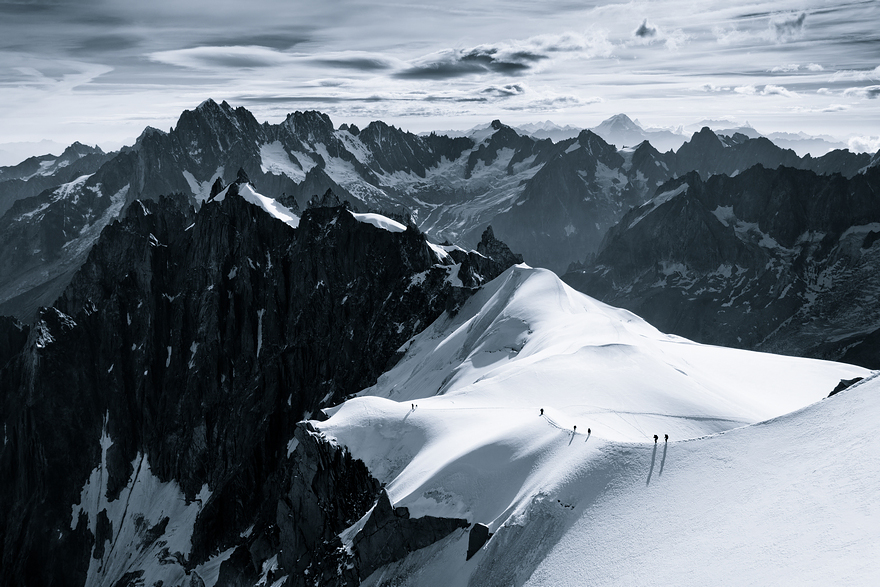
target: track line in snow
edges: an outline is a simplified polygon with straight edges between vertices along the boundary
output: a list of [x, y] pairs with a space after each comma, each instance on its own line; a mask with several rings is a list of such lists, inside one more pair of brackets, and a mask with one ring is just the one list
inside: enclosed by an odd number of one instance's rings
[[[736, 425], [731, 430], [745, 426], [752, 425], [750, 421], [737, 418], [719, 416], [670, 414], [658, 412], [646, 412], [626, 410], [617, 410], [590, 405], [578, 404], [559, 407], [563, 410], [573, 408], [585, 407], [596, 408], [590, 412], [580, 412], [579, 415], [600, 414], [608, 414], [615, 415], [630, 428], [638, 431], [646, 440], [642, 442], [636, 442], [632, 444], [650, 444], [653, 439], [653, 433], [647, 434], [634, 417], [632, 423], [624, 416], [650, 416], [702, 422], [728, 422]], [[540, 410], [540, 408], [522, 407], [486, 406], [466, 407], [433, 407], [427, 406], [421, 408], [417, 407], [408, 411], [405, 419], [421, 409], [437, 412], [471, 411], [484, 410], [495, 412], [504, 411], [529, 411]], [[582, 433], [575, 432], [570, 428], [560, 424], [545, 413], [540, 416], [555, 428], [584, 436], [589, 436]], [[725, 432], [721, 431], [714, 434], [675, 439], [676, 441], [697, 440]], [[618, 434], [623, 435], [622, 431], [603, 422], [601, 426]], [[588, 428], [598, 427], [598, 424], [589, 424]], [[880, 372], [865, 380], [872, 379], [880, 374]]]

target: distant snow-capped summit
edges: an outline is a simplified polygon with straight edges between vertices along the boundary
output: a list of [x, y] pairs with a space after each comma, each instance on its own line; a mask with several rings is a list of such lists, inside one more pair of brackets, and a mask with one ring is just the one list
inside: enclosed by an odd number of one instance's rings
[[615, 145], [619, 148], [636, 146], [647, 139], [654, 147], [661, 151], [675, 150], [685, 142], [686, 137], [668, 130], [645, 129], [624, 114], [618, 114], [607, 119], [590, 130], [610, 143]]

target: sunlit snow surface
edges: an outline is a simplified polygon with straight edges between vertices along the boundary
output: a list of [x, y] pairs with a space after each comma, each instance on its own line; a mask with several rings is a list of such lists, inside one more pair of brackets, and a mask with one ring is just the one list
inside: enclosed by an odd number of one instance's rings
[[[840, 379], [871, 375], [855, 366], [705, 346], [661, 333], [631, 313], [604, 305], [565, 286], [553, 273], [517, 265], [483, 288], [453, 318], [445, 315], [406, 345], [406, 357], [374, 386], [336, 409], [318, 428], [350, 448], [386, 486], [395, 505], [409, 507], [411, 514], [462, 517], [487, 524], [495, 534], [478, 556], [465, 564], [466, 530], [376, 573], [367, 584], [400, 581], [415, 585], [638, 585], [774, 584], [791, 576], [786, 557], [796, 555], [815, 562], [797, 568], [809, 584], [819, 548], [866, 554], [865, 538], [880, 538], [879, 510], [859, 492], [851, 504], [848, 490], [860, 492], [880, 482], [880, 443], [871, 440], [869, 423], [880, 415], [880, 402], [869, 399], [873, 416], [861, 418], [851, 440], [841, 426], [842, 414], [821, 415], [825, 405], [845, 405], [843, 397], [861, 397], [855, 390], [761, 426], [749, 426], [790, 413], [826, 397]], [[853, 555], [854, 576], [867, 564]], [[835, 518], [856, 532], [833, 528]], [[844, 474], [862, 468], [855, 481]]]
[[[250, 184], [239, 184], [239, 196], [247, 201], [260, 207], [270, 215], [294, 228], [299, 226], [300, 217], [274, 199], [263, 195], [256, 192]], [[222, 201], [226, 196], [229, 188], [227, 187], [216, 196], [214, 201]]]
[[394, 233], [403, 232], [406, 230], [406, 226], [401, 223], [380, 214], [372, 213], [358, 213], [350, 212], [355, 219], [360, 222], [370, 224], [378, 228]]

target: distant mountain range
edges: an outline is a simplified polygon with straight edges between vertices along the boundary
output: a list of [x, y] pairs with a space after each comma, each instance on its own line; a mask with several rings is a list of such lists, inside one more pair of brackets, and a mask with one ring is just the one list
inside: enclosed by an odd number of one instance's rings
[[704, 180], [695, 171], [664, 184], [653, 199], [627, 213], [617, 225], [609, 231], [593, 263], [565, 274], [564, 280], [577, 289], [612, 304], [628, 308], [664, 330], [708, 343], [788, 354], [845, 360], [874, 368], [880, 367], [880, 278], [875, 269], [880, 263], [880, 167], [874, 166], [851, 178], [783, 167], [771, 170], [757, 165], [733, 177], [716, 175]]
[[[301, 210], [311, 197], [331, 190], [358, 210], [389, 210], [411, 215], [415, 224], [437, 242], [452, 241], [473, 247], [490, 223], [498, 235], [530, 263], [560, 272], [595, 253], [607, 231], [632, 207], [643, 204], [667, 180], [696, 169], [704, 178], [716, 173], [736, 174], [758, 163], [770, 167], [785, 165], [826, 173], [841, 172], [849, 178], [870, 163], [870, 155], [836, 151], [822, 157], [800, 157], [764, 138], [751, 139], [741, 134], [720, 138], [707, 129], [695, 134], [676, 151], [661, 152], [643, 138], [662, 139], [669, 131], [643, 131], [625, 116], [616, 116], [596, 128], [629, 147], [618, 149], [590, 129], [559, 142], [531, 137], [497, 121], [466, 136], [415, 135], [377, 121], [362, 129], [344, 124], [337, 129], [326, 115], [316, 112], [296, 112], [278, 125], [258, 122], [248, 110], [208, 101], [191, 111], [185, 111], [170, 133], [147, 128], [133, 146], [108, 154], [75, 144], [60, 157], [35, 157], [15, 167], [0, 168], [0, 202], [9, 209], [0, 219], [0, 246], [9, 252], [0, 266], [0, 312], [25, 317], [53, 301], [84, 257], [100, 230], [135, 200], [175, 194], [193, 206], [206, 200], [215, 181], [231, 182], [241, 167], [261, 191], [294, 202]], [[553, 131], [547, 124], [534, 127], [533, 132]]]
[[[847, 149], [848, 145], [843, 141], [827, 135], [812, 136], [802, 132], [796, 133], [777, 132], [762, 134], [747, 123], [743, 125], [733, 125], [727, 120], [704, 120], [698, 123], [672, 130], [664, 129], [646, 128], [624, 114], [618, 114], [589, 129], [609, 143], [621, 148], [637, 145], [646, 140], [660, 151], [676, 150], [687, 141], [690, 136], [707, 126], [720, 136], [730, 136], [741, 134], [749, 138], [765, 137], [781, 148], [793, 150], [799, 156], [821, 156], [831, 151]], [[548, 120], [543, 122], [518, 125], [514, 127], [519, 133], [538, 139], [549, 138], [556, 142], [576, 137], [584, 129], [568, 125], [560, 126]], [[438, 131], [437, 134], [477, 137], [487, 128], [479, 126], [466, 131]]]

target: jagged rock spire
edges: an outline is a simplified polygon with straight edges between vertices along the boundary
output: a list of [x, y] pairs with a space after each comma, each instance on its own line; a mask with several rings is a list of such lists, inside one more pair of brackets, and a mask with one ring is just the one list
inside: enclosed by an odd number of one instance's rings
[[342, 205], [342, 203], [337, 195], [333, 192], [331, 188], [328, 188], [321, 197], [314, 195], [308, 202], [306, 206], [308, 208], [331, 207], [336, 207]]
[[477, 252], [485, 256], [501, 262], [505, 267], [510, 265], [522, 263], [523, 259], [522, 255], [513, 253], [507, 245], [495, 237], [491, 224], [485, 229], [477, 246]]

